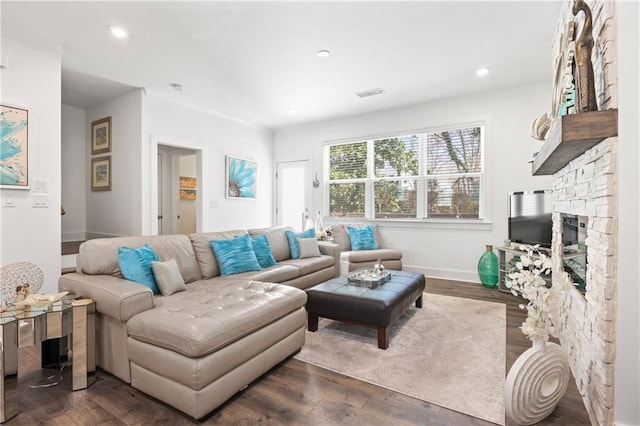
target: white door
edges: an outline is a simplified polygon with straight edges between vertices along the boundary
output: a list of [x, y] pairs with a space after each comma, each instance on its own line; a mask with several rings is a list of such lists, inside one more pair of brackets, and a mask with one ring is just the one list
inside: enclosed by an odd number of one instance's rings
[[290, 226], [299, 232], [304, 228], [305, 212], [312, 218], [310, 189], [312, 188], [310, 160], [303, 160], [301, 161], [284, 162], [276, 164], [276, 224], [279, 226]]
[[158, 223], [158, 234], [161, 235], [163, 234], [163, 214], [164, 208], [163, 204], [164, 176], [164, 170], [163, 163], [164, 153], [160, 151], [158, 153], [157, 160], [158, 176], [157, 180], [158, 184], [158, 192], [157, 196], [158, 206], [157, 205], [158, 211], [157, 219]]

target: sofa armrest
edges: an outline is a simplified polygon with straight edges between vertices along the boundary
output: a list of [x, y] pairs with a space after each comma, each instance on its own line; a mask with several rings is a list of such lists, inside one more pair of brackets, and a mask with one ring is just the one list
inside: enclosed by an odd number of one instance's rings
[[318, 245], [320, 253], [324, 255], [328, 255], [334, 257], [335, 275], [336, 277], [340, 275], [340, 263], [341, 245], [328, 241], [318, 241]]
[[146, 286], [127, 280], [107, 275], [89, 275], [77, 273], [63, 274], [59, 280], [58, 287], [60, 291], [65, 291], [95, 300], [97, 311], [122, 322], [126, 322], [130, 318], [138, 313], [154, 308], [154, 300], [152, 291]]

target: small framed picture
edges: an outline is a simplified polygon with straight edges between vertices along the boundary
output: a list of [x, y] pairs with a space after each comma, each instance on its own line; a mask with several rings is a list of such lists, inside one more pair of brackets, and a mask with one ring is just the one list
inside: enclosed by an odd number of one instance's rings
[[92, 135], [91, 142], [92, 140], [91, 153], [93, 155], [110, 152], [111, 152], [111, 116], [92, 122], [91, 131]]
[[179, 192], [180, 194], [180, 200], [185, 200], [192, 201], [196, 200], [196, 190], [194, 189], [183, 189], [181, 188]]
[[92, 158], [91, 163], [91, 191], [111, 191], [111, 156], [100, 157]]

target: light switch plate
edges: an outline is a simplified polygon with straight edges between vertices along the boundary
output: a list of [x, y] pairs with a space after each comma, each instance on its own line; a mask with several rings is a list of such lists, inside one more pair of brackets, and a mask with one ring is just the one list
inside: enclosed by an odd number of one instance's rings
[[48, 206], [48, 195], [44, 194], [36, 194], [33, 198], [33, 203], [32, 207], [35, 208], [47, 208]]
[[3, 207], [8, 207], [10, 208], [15, 207], [15, 197], [9, 192], [5, 192], [3, 195]]

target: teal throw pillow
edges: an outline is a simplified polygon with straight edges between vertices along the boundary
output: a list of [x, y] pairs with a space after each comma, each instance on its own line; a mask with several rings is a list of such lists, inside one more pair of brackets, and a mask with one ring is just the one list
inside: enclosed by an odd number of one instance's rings
[[220, 268], [221, 276], [226, 276], [251, 271], [258, 271], [262, 269], [254, 251], [249, 233], [229, 240], [211, 240], [210, 243], [214, 252], [217, 261]]
[[371, 250], [378, 249], [379, 246], [375, 238], [374, 229], [374, 225], [369, 225], [363, 228], [347, 227], [349, 234], [352, 250], [356, 251], [359, 250]]
[[291, 259], [297, 259], [300, 257], [300, 253], [297, 238], [312, 238], [316, 236], [314, 228], [311, 228], [301, 233], [296, 233], [289, 230], [285, 231], [286, 236], [288, 240], [290, 249]]
[[122, 274], [125, 279], [142, 284], [150, 288], [154, 294], [160, 294], [160, 291], [155, 280], [151, 264], [152, 262], [160, 260], [154, 250], [146, 244], [139, 248], [118, 247], [118, 260], [120, 269]]
[[271, 248], [268, 241], [267, 235], [263, 234], [252, 238], [252, 243], [255, 254], [260, 265], [264, 268], [275, 265], [277, 263], [273, 256]]

